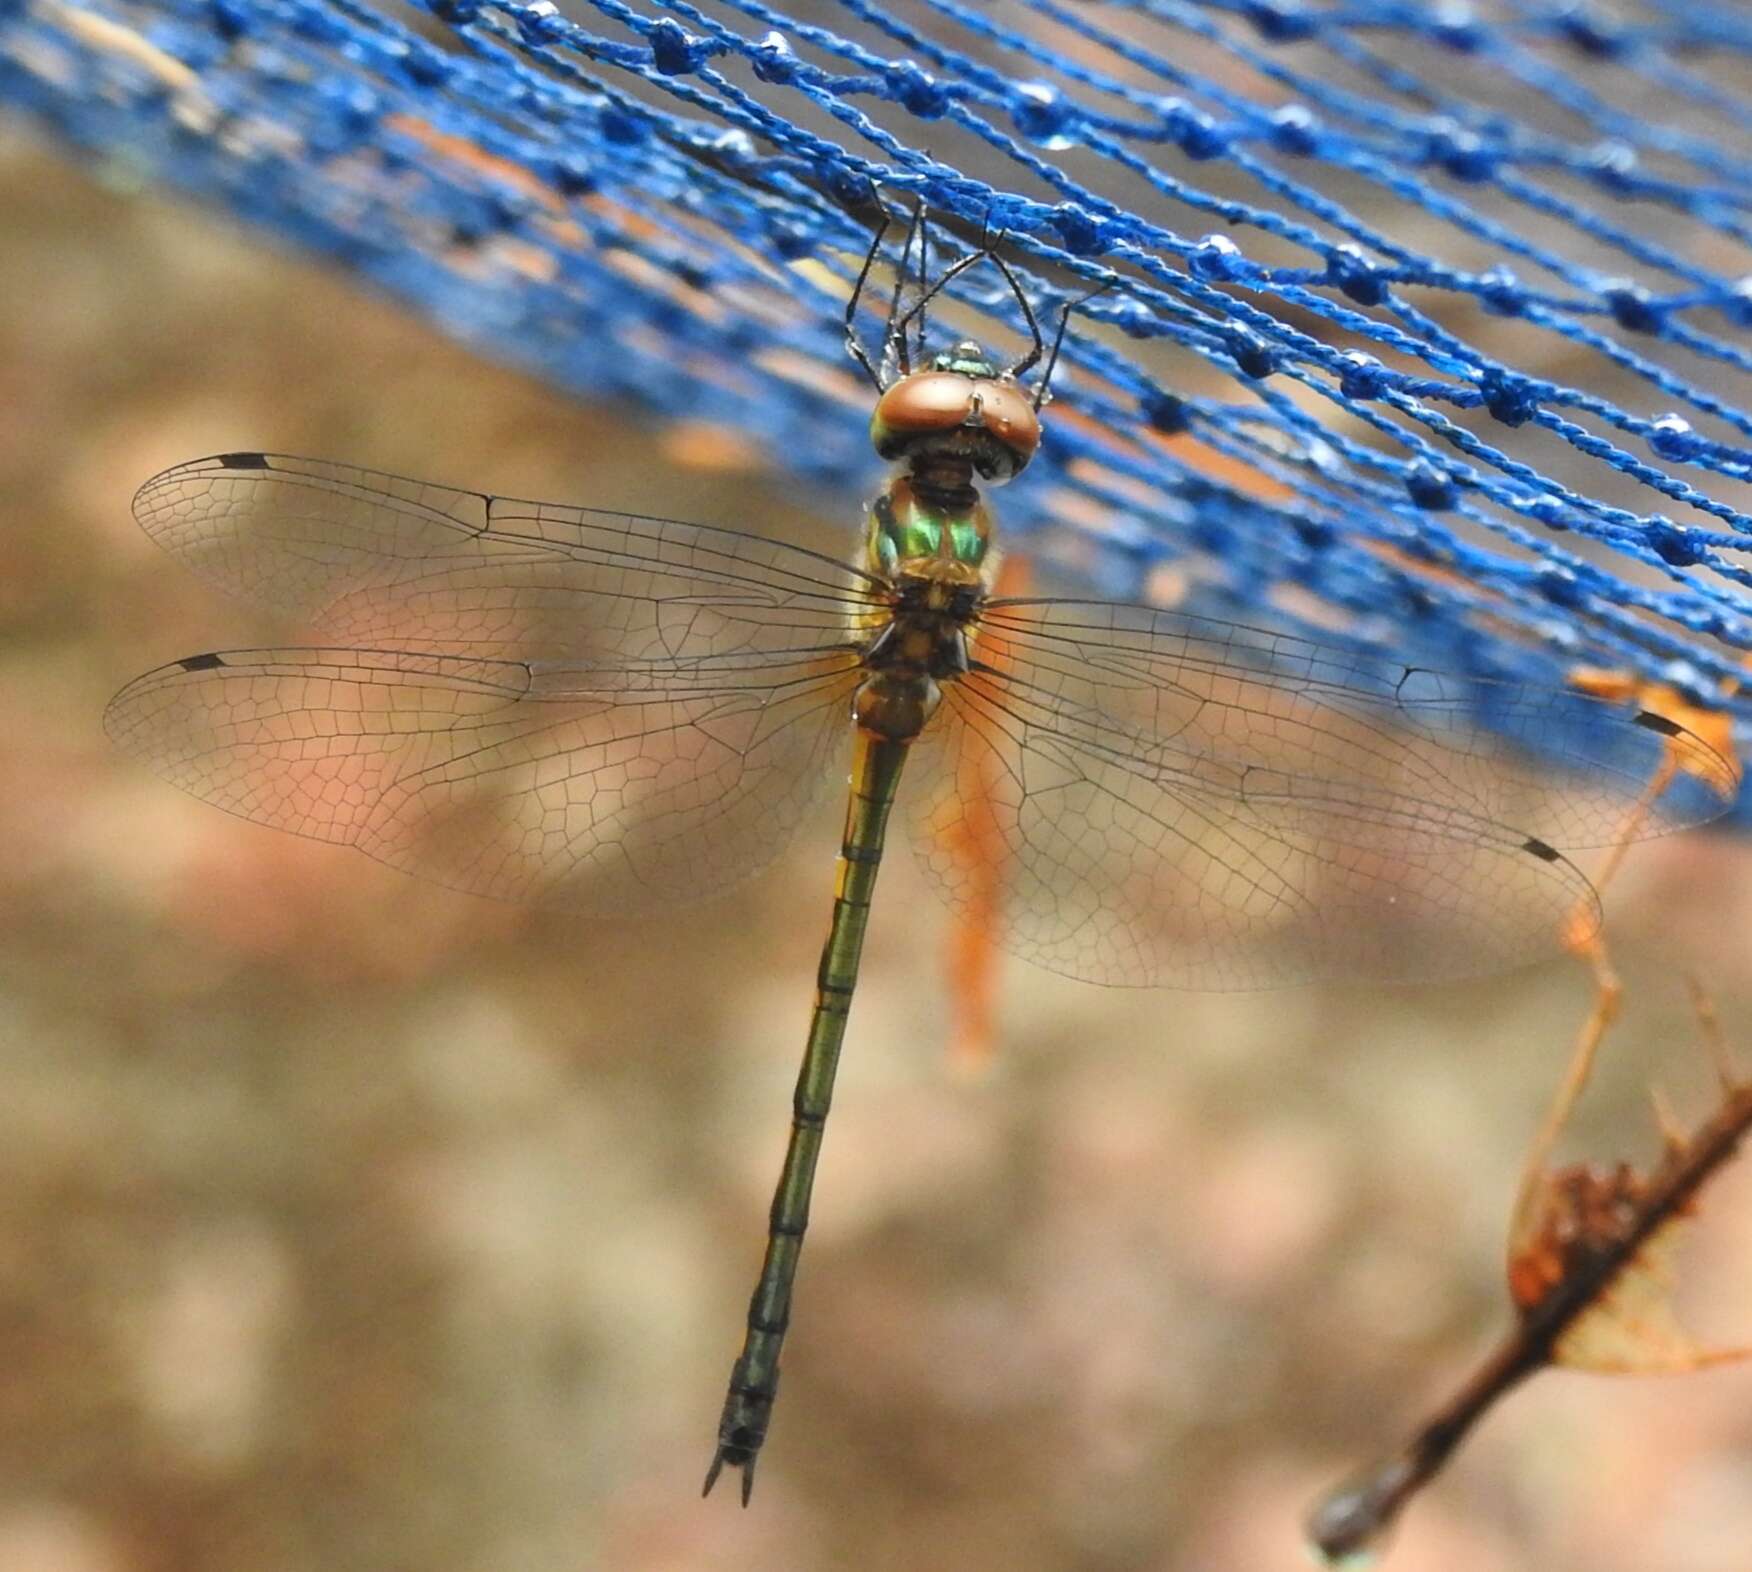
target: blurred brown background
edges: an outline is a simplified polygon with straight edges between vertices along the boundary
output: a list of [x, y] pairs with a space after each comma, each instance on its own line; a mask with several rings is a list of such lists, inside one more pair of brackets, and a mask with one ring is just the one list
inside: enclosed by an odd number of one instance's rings
[[[282, 447], [480, 487], [762, 527], [837, 551], [860, 499], [798, 495], [727, 448], [642, 427], [636, 412], [586, 408], [470, 356], [403, 314], [195, 209], [98, 183], [10, 128], [0, 137], [0, 1012], [0, 1572], [670, 1572], [690, 1568], [944, 1572], [1275, 1572], [1304, 1565], [1297, 1522], [1318, 1489], [1401, 1434], [1502, 1328], [1502, 1233], [1520, 1159], [1589, 997], [1581, 969], [1562, 962], [1481, 986], [1221, 997], [1101, 991], [1007, 964], [1000, 1060], [984, 1082], [949, 1074], [945, 919], [904, 854], [887, 867], [822, 1170], [782, 1397], [751, 1510], [697, 1495], [761, 1242], [827, 903], [836, 809], [827, 809], [776, 871], [725, 901], [665, 920], [606, 925], [511, 909], [415, 884], [354, 854], [274, 835], [184, 797], [108, 750], [98, 716], [116, 686], [167, 658], [254, 641], [263, 627], [158, 554], [129, 520], [132, 488], [169, 462], [235, 447]], [[1397, 1572], [1744, 1572], [1752, 1543], [1752, 1369], [1664, 1381], [1545, 1375], [1505, 1404], [1407, 1522], [1391, 1554]], [[1608, 904], [1630, 1002], [1574, 1144], [1602, 1157], [1652, 1151], [1643, 1088], [1658, 1077], [1690, 1117], [1708, 1097], [1680, 973], [1696, 971], [1752, 1054], [1752, 849], [1698, 835], [1638, 850]], [[1686, 1262], [1684, 1304], [1699, 1330], [1752, 1341], [1752, 1173], [1720, 1181]]]

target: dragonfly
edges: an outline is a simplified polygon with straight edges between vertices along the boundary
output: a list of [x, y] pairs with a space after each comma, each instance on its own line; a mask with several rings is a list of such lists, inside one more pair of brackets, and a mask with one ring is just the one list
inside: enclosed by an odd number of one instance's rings
[[[1069, 305], [1048, 355], [1037, 313], [997, 246], [983, 242], [927, 282], [921, 213], [914, 213], [876, 354], [862, 344], [855, 317], [887, 226], [879, 227], [846, 309], [847, 348], [875, 388], [871, 441], [892, 469], [845, 560], [756, 535], [640, 514], [506, 498], [319, 460], [243, 451], [183, 463], [144, 483], [133, 510], [149, 535], [211, 585], [304, 624], [316, 643], [201, 653], [164, 665], [122, 688], [105, 712], [109, 735], [175, 785], [248, 820], [343, 846], [465, 892], [564, 905], [609, 921], [723, 891], [775, 860], [834, 775], [847, 787], [831, 909], [762, 1266], [730, 1378], [705, 1488], [737, 1469], [745, 1507], [771, 1417], [819, 1156], [892, 809], [901, 800], [926, 877], [951, 906], [1000, 922], [999, 943], [1058, 974], [1109, 985], [1258, 989], [1323, 978], [1395, 982], [1466, 977], [1525, 964], [1597, 907], [1568, 850], [1612, 844], [1664, 759], [1682, 754], [1685, 771], [1636, 822], [1641, 833], [1709, 818], [1734, 797], [1737, 767], [1683, 727], [1631, 702], [1550, 686], [1427, 670], [1368, 651], [1142, 604], [994, 594], [997, 528], [985, 494], [1035, 459]], [[953, 278], [982, 263], [996, 268], [1019, 305], [1030, 346], [1009, 364], [965, 338], [931, 351], [925, 310]], [[954, 849], [972, 838], [1001, 861], [1001, 907]]]

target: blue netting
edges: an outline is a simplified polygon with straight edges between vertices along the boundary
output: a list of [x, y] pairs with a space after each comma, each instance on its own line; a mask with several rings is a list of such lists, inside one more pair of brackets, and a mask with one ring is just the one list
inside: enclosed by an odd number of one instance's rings
[[[366, 275], [474, 344], [588, 394], [633, 396], [666, 416], [721, 422], [758, 438], [777, 462], [832, 487], [869, 489], [868, 393], [842, 355], [840, 313], [877, 209], [927, 198], [948, 254], [995, 228], [1043, 306], [1117, 278], [1071, 331], [1040, 471], [1006, 497], [1005, 524], [1112, 595], [1191, 601], [1221, 616], [1285, 616], [1451, 668], [1556, 681], [1582, 661], [1663, 677], [1707, 701], [1738, 680], [1752, 639], [1745, 592], [1752, 570], [1752, 20], [1734, 0], [1651, 0], [1634, 13], [1531, 0], [1476, 7], [1386, 0], [1027, 0], [819, 0], [785, 14], [756, 0], [674, 3], [429, 0], [425, 11], [332, 0], [0, 0], [0, 94], [74, 145], [207, 198]], [[968, 274], [947, 316], [988, 339], [1017, 329], [1015, 306], [989, 268]]]

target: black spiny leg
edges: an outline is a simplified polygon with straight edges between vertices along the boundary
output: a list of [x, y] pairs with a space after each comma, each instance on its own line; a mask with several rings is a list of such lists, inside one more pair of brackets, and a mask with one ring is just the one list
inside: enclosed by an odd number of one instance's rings
[[911, 357], [904, 330], [913, 312], [901, 315], [901, 303], [905, 287], [907, 263], [916, 239], [921, 233], [924, 222], [925, 205], [922, 197], [915, 199], [913, 215], [896, 265], [894, 286], [883, 342], [883, 362], [885, 366], [893, 356], [902, 377], [911, 373]]
[[994, 265], [998, 268], [1021, 308], [1032, 339], [1032, 348], [1023, 358], [1010, 367], [1006, 375], [1014, 379], [1023, 375], [1039, 361], [1044, 351], [1043, 336], [1033, 307], [1010, 266], [994, 249], [990, 254]]
[[[928, 216], [925, 204], [921, 197], [916, 210], [916, 221], [918, 236], [918, 283], [921, 301], [927, 296], [929, 287], [928, 268], [929, 239], [928, 234]], [[922, 308], [918, 314], [916, 325], [917, 352], [921, 365], [927, 358], [927, 317]]]
[[[892, 222], [892, 216], [883, 207], [881, 222], [877, 227], [847, 305], [845, 316], [845, 340], [847, 351], [869, 376], [879, 393], [885, 389], [878, 368], [872, 363], [857, 334], [855, 317], [871, 271]], [[885, 362], [887, 341], [885, 332], [883, 358]]]
[[1109, 279], [1076, 299], [1065, 303], [1046, 365], [1038, 382], [1033, 399], [1033, 406], [1037, 412], [1050, 397], [1050, 383], [1057, 364], [1071, 314], [1114, 285], [1115, 279]]
[[902, 335], [903, 343], [905, 330], [915, 318], [921, 315], [929, 302], [942, 292], [946, 285], [979, 262], [988, 258], [992, 254], [984, 250], [978, 250], [959, 260], [946, 270], [919, 299], [912, 303], [891, 327], [891, 332]]

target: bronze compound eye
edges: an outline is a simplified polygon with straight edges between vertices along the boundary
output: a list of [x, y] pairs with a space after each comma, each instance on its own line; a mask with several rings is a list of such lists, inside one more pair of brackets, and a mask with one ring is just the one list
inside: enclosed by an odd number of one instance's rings
[[1014, 383], [1004, 379], [972, 377], [958, 371], [925, 371], [900, 379], [882, 394], [872, 418], [871, 435], [878, 454], [885, 459], [901, 459], [922, 439], [970, 429], [985, 432], [996, 444], [995, 461], [1000, 453], [1007, 461], [992, 474], [990, 464], [980, 466], [988, 478], [1006, 478], [1020, 471], [1034, 455], [1040, 439], [1040, 421], [1027, 394]]
[[1041, 432], [1040, 421], [1029, 397], [1015, 382], [1006, 380], [981, 380], [975, 383], [985, 428], [1015, 460], [1008, 473], [1013, 475], [1026, 466], [1038, 448]]

